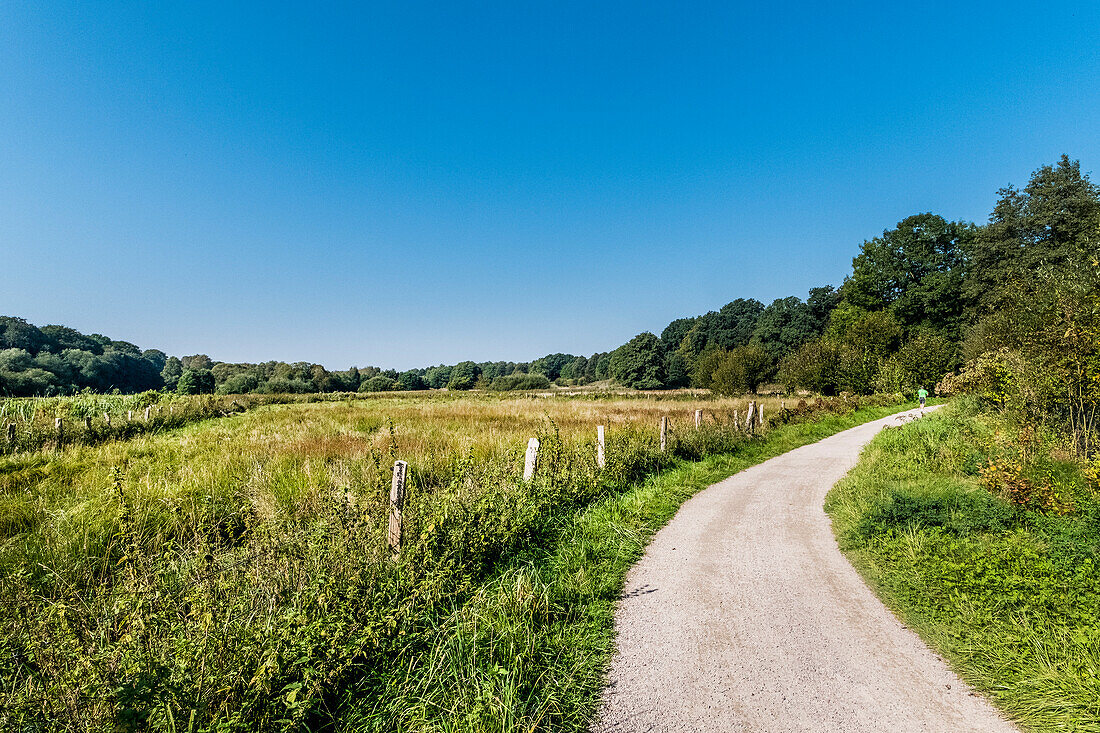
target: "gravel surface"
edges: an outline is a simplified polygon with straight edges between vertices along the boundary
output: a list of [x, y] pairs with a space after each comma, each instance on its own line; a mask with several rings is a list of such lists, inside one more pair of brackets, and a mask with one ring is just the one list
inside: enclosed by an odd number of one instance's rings
[[641, 561], [629, 572], [616, 616], [617, 646], [595, 732], [785, 731], [992, 732], [1016, 730], [982, 697], [972, 691], [874, 596], [839, 550], [822, 506], [826, 492], [854, 466], [863, 447], [882, 428], [918, 414], [919, 410], [862, 425], [748, 469], [694, 496], [654, 538]]

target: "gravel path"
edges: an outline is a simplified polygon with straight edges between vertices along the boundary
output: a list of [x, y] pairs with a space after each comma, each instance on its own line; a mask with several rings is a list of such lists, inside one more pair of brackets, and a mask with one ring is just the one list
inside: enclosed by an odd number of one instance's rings
[[617, 647], [594, 732], [787, 731], [897, 732], [1016, 731], [985, 699], [973, 693], [948, 667], [882, 605], [839, 551], [822, 505], [826, 492], [854, 466], [863, 447], [883, 426], [899, 423], [895, 416], [860, 426], [747, 469], [691, 498], [654, 538], [641, 561], [629, 573], [616, 615]]

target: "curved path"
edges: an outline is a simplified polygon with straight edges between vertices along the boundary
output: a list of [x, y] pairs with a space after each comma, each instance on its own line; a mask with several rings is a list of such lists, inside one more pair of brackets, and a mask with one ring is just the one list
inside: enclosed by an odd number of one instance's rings
[[629, 573], [616, 614], [617, 646], [595, 731], [691, 732], [696, 731], [869, 731], [894, 733], [1016, 730], [983, 698], [975, 694], [874, 596], [839, 550], [822, 507], [826, 492], [854, 466], [863, 447], [885, 425], [898, 424], [899, 415], [862, 425], [747, 469], [701, 492], [683, 505], [673, 520], [654, 537], [643, 558]]

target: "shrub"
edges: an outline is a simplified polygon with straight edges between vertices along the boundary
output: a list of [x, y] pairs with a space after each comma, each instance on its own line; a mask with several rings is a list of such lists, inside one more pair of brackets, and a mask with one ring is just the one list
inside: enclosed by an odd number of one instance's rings
[[362, 381], [358, 391], [362, 393], [369, 392], [381, 392], [390, 391], [394, 389], [396, 385], [396, 381], [385, 376], [379, 375]]

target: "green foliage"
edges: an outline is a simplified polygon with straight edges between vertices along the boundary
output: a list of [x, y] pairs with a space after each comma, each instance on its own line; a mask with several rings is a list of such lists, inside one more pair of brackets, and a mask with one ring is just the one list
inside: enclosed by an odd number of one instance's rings
[[481, 370], [479, 366], [473, 362], [467, 361], [455, 365], [451, 373], [447, 386], [448, 390], [468, 390], [473, 388], [481, 374]]
[[549, 380], [553, 381], [562, 376], [562, 370], [576, 359], [575, 355], [560, 353], [555, 353], [537, 359], [531, 362], [530, 369], [531, 373], [540, 373], [545, 375]]
[[[1051, 459], [1058, 443], [1034, 434], [1019, 444], [1008, 438], [1016, 429], [999, 416], [975, 411], [973, 400], [961, 400], [926, 419], [880, 434], [867, 448], [857, 468], [829, 494], [826, 504], [844, 551], [885, 601], [967, 680], [992, 697], [1009, 716], [1032, 730], [1100, 730], [1100, 681], [1092, 671], [1100, 667], [1100, 578], [1096, 540], [1100, 510], [1095, 482], [1081, 464]], [[1013, 499], [1013, 487], [989, 482], [1013, 474], [1064, 496], [1061, 504], [1033, 505]], [[1020, 471], [1002, 468], [1019, 461]]]
[[358, 391], [362, 393], [371, 392], [382, 392], [394, 390], [397, 384], [394, 380], [386, 376], [378, 375], [362, 381], [359, 387]]
[[1080, 164], [1064, 155], [1056, 164], [1042, 166], [1033, 173], [1027, 185], [1021, 191], [1011, 186], [1002, 189], [988, 225], [980, 229], [968, 252], [969, 261], [965, 289], [969, 299], [979, 305], [979, 313], [984, 314], [994, 311], [1010, 299], [1018, 287], [1028, 284], [1032, 272], [1042, 268], [1068, 269], [1076, 261], [1094, 257], [1097, 247], [1097, 229], [1100, 224], [1100, 190], [1081, 171]]
[[396, 389], [407, 391], [423, 390], [427, 388], [425, 381], [417, 370], [408, 370], [400, 374], [396, 383]]
[[545, 374], [535, 373], [537, 374], [514, 374], [495, 378], [489, 385], [489, 390], [498, 391], [529, 390], [548, 389], [552, 385]]
[[758, 386], [770, 377], [772, 370], [772, 361], [768, 353], [758, 344], [749, 344], [722, 353], [718, 360], [707, 386], [718, 394], [729, 395], [755, 393]]
[[609, 364], [610, 376], [622, 385], [638, 389], [657, 389], [662, 387], [666, 380], [664, 351], [658, 338], [653, 333], [645, 332], [635, 337], [629, 342], [612, 352]]
[[897, 352], [886, 359], [879, 373], [877, 383], [878, 391], [889, 393], [899, 392], [912, 395], [921, 387], [930, 389], [948, 373], [955, 361], [955, 346], [950, 340], [941, 334], [929, 331], [918, 331], [903, 343], [902, 347]]
[[778, 370], [777, 379], [789, 389], [800, 388], [817, 394], [834, 395], [838, 393], [840, 380], [840, 361], [841, 349], [832, 343], [823, 339], [818, 339], [806, 343], [788, 355], [782, 362]]
[[949, 222], [938, 216], [928, 213], [908, 217], [881, 237], [864, 242], [861, 253], [853, 261], [853, 271], [842, 288], [844, 300], [853, 306], [872, 311], [889, 310], [903, 328], [920, 327], [946, 331], [957, 337], [961, 327], [965, 306], [963, 291], [965, 252], [974, 234], [974, 226], [956, 222]]
[[207, 369], [197, 369], [185, 368], [178, 381], [176, 389], [177, 393], [183, 395], [213, 394], [215, 390], [215, 380], [212, 372]]
[[795, 296], [775, 300], [762, 311], [756, 323], [753, 333], [753, 341], [759, 344], [774, 358], [781, 358], [802, 344], [814, 338], [820, 333], [821, 323], [815, 316], [811, 308]]

